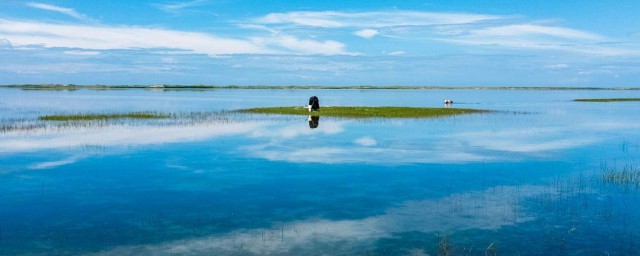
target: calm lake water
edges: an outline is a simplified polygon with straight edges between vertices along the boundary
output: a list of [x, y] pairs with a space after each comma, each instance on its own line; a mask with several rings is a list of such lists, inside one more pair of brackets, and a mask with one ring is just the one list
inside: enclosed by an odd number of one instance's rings
[[[37, 91], [0, 88], [0, 255], [149, 255], [497, 255], [640, 255], [640, 182], [604, 179], [610, 173], [634, 174], [640, 167], [640, 102], [610, 103], [573, 103], [574, 98], [640, 97], [640, 91], [426, 90], [223, 90], [189, 91], [117, 90]], [[443, 99], [453, 98], [456, 107], [499, 110], [495, 113], [467, 115], [434, 119], [347, 119], [320, 117], [317, 128], [311, 129], [306, 116], [248, 115], [230, 111], [243, 108], [265, 106], [303, 106], [311, 95], [318, 95], [322, 105], [418, 106], [441, 107]], [[135, 111], [154, 111], [178, 114], [178, 119], [67, 123], [38, 121], [39, 116], [49, 114], [97, 113], [120, 113]]]

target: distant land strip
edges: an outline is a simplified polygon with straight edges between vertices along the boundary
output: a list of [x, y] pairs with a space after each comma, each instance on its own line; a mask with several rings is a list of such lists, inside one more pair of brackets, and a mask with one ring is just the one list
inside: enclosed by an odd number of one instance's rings
[[310, 85], [277, 86], [261, 85], [249, 85], [245, 86], [237, 85], [166, 85], [162, 84], [152, 85], [85, 85], [63, 84], [19, 84], [17, 85], [0, 85], [0, 88], [14, 88], [28, 90], [77, 90], [81, 89], [98, 90], [125, 89], [187, 90], [229, 89], [271, 89], [294, 90], [325, 89], [338, 90], [342, 89], [347, 90], [387, 90], [391, 89], [402, 90], [640, 90], [640, 87], [618, 87], [614, 88], [602, 87], [564, 87], [542, 86], [441, 86], [371, 86], [367, 85], [353, 86], [332, 86]]
[[594, 98], [592, 99], [576, 99], [573, 101], [580, 102], [636, 102], [640, 101], [640, 98]]

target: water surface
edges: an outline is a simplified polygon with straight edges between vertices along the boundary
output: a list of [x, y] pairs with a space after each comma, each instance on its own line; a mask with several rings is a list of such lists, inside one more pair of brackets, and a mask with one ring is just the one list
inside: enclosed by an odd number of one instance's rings
[[[637, 186], [606, 182], [602, 177], [606, 169], [637, 169], [640, 158], [640, 105], [636, 102], [593, 103], [572, 102], [573, 98], [638, 97], [638, 91], [416, 90], [228, 90], [182, 91], [123, 90], [31, 91], [3, 88], [0, 92], [0, 250], [0, 255], [77, 254], [102, 255], [174, 254], [303, 255], [341, 254], [384, 255], [436, 255], [449, 252], [453, 255], [532, 254], [561, 255], [627, 255], [640, 253], [637, 243], [639, 227], [640, 193]], [[235, 109], [270, 106], [304, 105], [310, 95], [317, 95], [323, 105], [416, 106], [442, 107], [442, 99], [453, 98], [457, 107], [495, 110], [499, 112], [432, 119], [348, 119], [320, 117], [317, 128], [311, 129], [307, 117], [236, 114]], [[183, 114], [181, 118], [168, 120], [126, 120], [65, 124], [37, 120], [38, 116], [49, 114], [118, 113], [135, 111], [152, 111]]]

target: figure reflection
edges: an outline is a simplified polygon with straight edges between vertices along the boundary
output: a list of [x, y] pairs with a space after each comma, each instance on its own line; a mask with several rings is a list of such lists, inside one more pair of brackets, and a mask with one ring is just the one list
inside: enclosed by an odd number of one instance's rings
[[309, 126], [312, 129], [317, 128], [319, 124], [319, 116], [311, 116], [311, 114], [308, 118]]

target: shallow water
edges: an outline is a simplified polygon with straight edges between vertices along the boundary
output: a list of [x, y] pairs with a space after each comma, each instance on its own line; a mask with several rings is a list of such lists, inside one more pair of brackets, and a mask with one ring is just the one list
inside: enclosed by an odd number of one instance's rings
[[[32, 91], [0, 89], [0, 191], [0, 255], [43, 254], [156, 255], [229, 254], [353, 255], [513, 255], [517, 254], [572, 255], [639, 255], [640, 188], [634, 184], [610, 183], [601, 178], [607, 169], [638, 169], [640, 158], [640, 105], [636, 102], [610, 103], [577, 103], [573, 98], [640, 97], [638, 91], [406, 90], [235, 90], [179, 91], [124, 90]], [[318, 95], [322, 105], [441, 106], [442, 99], [453, 98], [456, 107], [500, 110], [494, 113], [431, 119], [347, 119], [320, 117], [317, 128], [311, 130], [307, 117], [248, 115], [230, 112], [235, 109], [264, 106], [303, 105], [310, 95]], [[36, 120], [41, 114], [116, 113], [132, 111], [153, 111], [183, 114], [175, 120], [119, 121], [63, 124]]]

